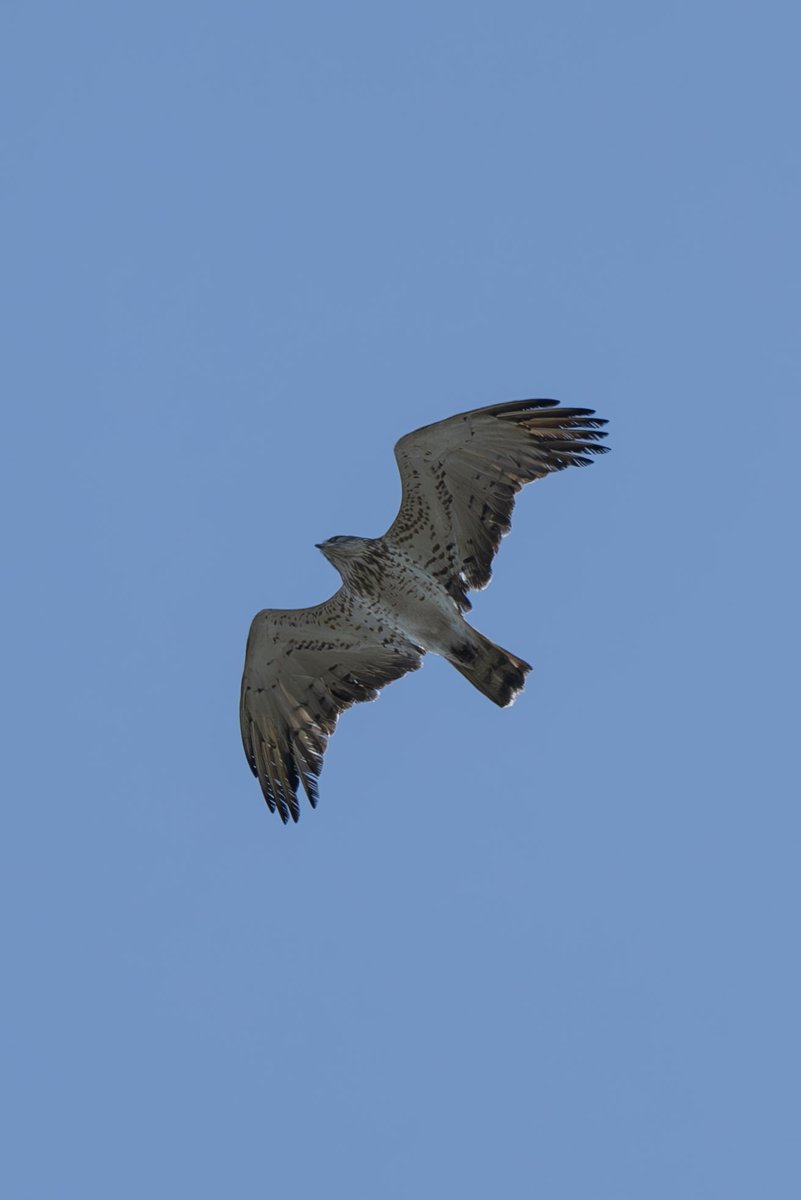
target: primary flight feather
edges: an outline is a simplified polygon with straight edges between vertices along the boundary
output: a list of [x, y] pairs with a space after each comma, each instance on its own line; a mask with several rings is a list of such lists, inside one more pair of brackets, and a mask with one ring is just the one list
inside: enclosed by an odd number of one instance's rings
[[342, 576], [342, 587], [316, 608], [262, 611], [254, 618], [248, 639], [239, 707], [244, 752], [271, 811], [277, 811], [283, 822], [299, 818], [298, 788], [301, 784], [312, 806], [316, 806], [324, 751], [341, 712], [356, 702], [375, 699], [382, 686], [419, 667], [425, 652], [438, 653], [454, 665], [477, 689], [500, 706], [509, 705], [523, 688], [529, 664], [482, 636], [462, 616], [471, 607], [467, 591], [486, 587], [501, 537], [508, 532], [516, 493], [529, 482], [566, 467], [590, 464], [590, 455], [603, 452], [604, 424], [591, 409], [560, 407], [555, 400], [535, 399], [496, 405], [460, 414], [405, 435], [394, 448], [403, 487], [400, 511], [382, 538], [334, 537], [317, 546]]

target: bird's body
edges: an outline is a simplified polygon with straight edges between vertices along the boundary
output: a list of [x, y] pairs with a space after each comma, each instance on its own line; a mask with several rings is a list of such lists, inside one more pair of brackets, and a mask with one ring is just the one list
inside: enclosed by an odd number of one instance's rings
[[341, 543], [334, 543], [334, 547], [324, 544], [326, 556], [340, 571], [344, 582], [368, 614], [393, 631], [403, 635], [426, 651], [444, 654], [465, 623], [456, 603], [443, 584], [403, 548], [384, 538], [348, 538], [348, 557], [340, 557]]
[[493, 702], [506, 707], [523, 687], [529, 664], [485, 638], [464, 619], [470, 605], [466, 590], [486, 586], [500, 538], [508, 531], [515, 495], [526, 482], [570, 465], [586, 465], [604, 434], [590, 409], [560, 409], [553, 400], [532, 400], [474, 410], [421, 429], [401, 439], [395, 449], [404, 489], [399, 515], [383, 538], [337, 536], [318, 546], [342, 577], [342, 588], [326, 602], [310, 609], [262, 611], [253, 621], [248, 642], [240, 708], [243, 742], [252, 771], [258, 776], [267, 804], [285, 820], [299, 818], [297, 788], [301, 782], [313, 806], [317, 800], [317, 783], [326, 744], [341, 711], [359, 700], [374, 699], [381, 686], [420, 666], [425, 652], [441, 654]]

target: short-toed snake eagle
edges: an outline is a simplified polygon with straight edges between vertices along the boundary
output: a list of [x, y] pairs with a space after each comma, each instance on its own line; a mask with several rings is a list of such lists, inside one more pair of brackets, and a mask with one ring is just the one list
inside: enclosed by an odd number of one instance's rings
[[312, 806], [316, 806], [323, 755], [340, 713], [356, 702], [374, 699], [382, 686], [417, 668], [426, 652], [439, 653], [495, 704], [508, 706], [523, 688], [529, 664], [490, 641], [471, 627], [462, 615], [471, 609], [467, 591], [486, 587], [501, 537], [508, 532], [516, 493], [529, 482], [569, 466], [590, 464], [590, 455], [601, 452], [604, 420], [595, 417], [592, 409], [559, 407], [555, 400], [537, 399], [495, 405], [460, 414], [405, 435], [394, 448], [402, 483], [401, 507], [394, 522], [381, 538], [335, 536], [317, 546], [342, 576], [342, 586], [330, 599], [312, 608], [262, 611], [254, 618], [248, 639], [240, 705], [241, 731], [247, 759], [269, 806], [285, 822], [299, 819], [298, 787], [301, 783]]

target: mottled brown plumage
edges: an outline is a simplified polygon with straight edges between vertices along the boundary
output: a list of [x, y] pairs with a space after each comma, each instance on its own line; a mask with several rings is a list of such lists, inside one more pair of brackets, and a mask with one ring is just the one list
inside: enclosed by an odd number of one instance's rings
[[603, 422], [588, 409], [559, 407], [554, 400], [526, 400], [474, 410], [416, 430], [402, 438], [394, 448], [403, 486], [400, 511], [382, 538], [335, 537], [318, 546], [342, 575], [342, 588], [324, 604], [303, 610], [264, 610], [254, 619], [248, 640], [240, 706], [244, 750], [268, 804], [285, 821], [299, 817], [297, 790], [300, 783], [314, 807], [323, 755], [340, 713], [358, 701], [374, 699], [382, 686], [419, 667], [426, 651], [440, 653], [493, 702], [506, 707], [523, 688], [529, 665], [475, 631], [462, 616], [471, 608], [466, 591], [486, 587], [501, 537], [508, 531], [516, 494], [526, 483], [568, 466], [589, 464], [592, 454], [602, 452]]

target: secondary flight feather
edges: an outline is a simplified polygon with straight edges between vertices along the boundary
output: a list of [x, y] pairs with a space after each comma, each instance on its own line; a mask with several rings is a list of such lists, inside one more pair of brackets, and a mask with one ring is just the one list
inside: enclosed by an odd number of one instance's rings
[[341, 712], [356, 702], [375, 699], [381, 687], [420, 666], [425, 652], [439, 653], [486, 696], [500, 706], [509, 705], [523, 688], [530, 665], [478, 633], [463, 616], [471, 607], [467, 592], [487, 586], [501, 537], [509, 531], [516, 493], [527, 483], [569, 466], [589, 465], [592, 455], [604, 452], [605, 422], [590, 409], [561, 407], [555, 400], [535, 399], [495, 405], [462, 413], [407, 434], [394, 447], [402, 484], [401, 510], [387, 532], [380, 538], [335, 536], [317, 546], [343, 578], [341, 588], [324, 603], [305, 609], [262, 611], [254, 618], [248, 638], [240, 702], [241, 731], [246, 757], [269, 807], [285, 822], [300, 818], [299, 787], [316, 807], [324, 751]]

